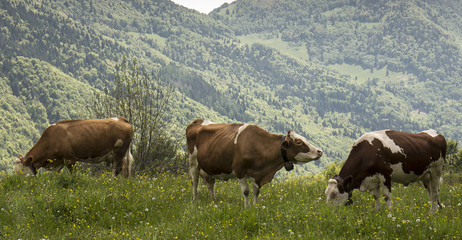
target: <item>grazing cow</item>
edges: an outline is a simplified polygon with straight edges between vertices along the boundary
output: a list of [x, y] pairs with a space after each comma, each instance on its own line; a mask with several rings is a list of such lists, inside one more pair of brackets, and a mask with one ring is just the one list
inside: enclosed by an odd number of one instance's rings
[[[117, 176], [119, 173], [124, 177], [129, 177], [133, 161], [133, 158], [130, 152], [130, 146], [133, 136], [133, 128], [126, 118], [118, 117], [109, 119], [73, 120], [62, 121], [48, 127], [34, 146], [23, 158], [20, 154], [16, 160], [17, 163], [16, 170], [20, 169], [24, 172], [30, 172], [35, 175], [38, 169], [42, 167], [48, 170], [59, 170], [66, 166], [71, 173], [76, 161], [91, 163], [95, 163], [106, 162], [107, 165], [113, 164], [113, 176]], [[22, 169], [17, 167], [22, 165]]]
[[215, 178], [226, 180], [232, 178], [238, 178], [244, 199], [245, 207], [249, 207], [249, 187], [245, 178], [250, 178], [253, 183], [254, 204], [258, 204], [258, 196], [261, 187], [272, 180], [276, 172], [285, 166], [287, 170], [293, 170], [293, 163], [302, 164], [320, 158], [323, 151], [313, 146], [303, 137], [292, 131], [288, 132], [287, 136], [271, 134], [257, 126], [239, 123], [227, 124], [217, 124], [205, 121], [201, 119], [197, 119], [186, 128], [186, 135], [189, 155], [190, 173], [194, 201], [196, 199], [199, 174], [203, 177], [208, 187], [210, 195], [214, 198], [214, 188]]
[[429, 194], [432, 212], [438, 211], [436, 204], [441, 206], [439, 195], [439, 189], [443, 166], [446, 154], [446, 142], [445, 138], [434, 130], [429, 130], [419, 133], [410, 133], [386, 130], [367, 133], [356, 140], [350, 153], [339, 174], [328, 181], [328, 185], [325, 192], [328, 202], [352, 204], [351, 196], [354, 189], [358, 189], [361, 191], [369, 191], [374, 195], [376, 208], [380, 208], [380, 200], [381, 188], [388, 207], [391, 207], [391, 183], [395, 182], [407, 185], [413, 182], [422, 181]]

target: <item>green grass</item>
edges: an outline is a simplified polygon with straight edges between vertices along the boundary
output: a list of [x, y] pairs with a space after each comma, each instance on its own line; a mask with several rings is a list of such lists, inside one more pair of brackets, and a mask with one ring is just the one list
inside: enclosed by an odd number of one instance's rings
[[[248, 35], [238, 36], [238, 38], [242, 43], [251, 45], [257, 43], [258, 43], [277, 50], [281, 53], [294, 59], [301, 61], [306, 64], [310, 62], [308, 53], [305, 45], [301, 43], [296, 44], [291, 42], [284, 41], [279, 37], [269, 36], [265, 36], [265, 34], [250, 34]], [[364, 84], [369, 80], [376, 78], [389, 83], [391, 82], [396, 83], [396, 82], [405, 84], [408, 80], [409, 76], [405, 74], [391, 71], [390, 70], [387, 77], [387, 68], [376, 69], [371, 73], [370, 69], [365, 69], [360, 66], [347, 64], [336, 64], [327, 66], [331, 69], [337, 71], [341, 74], [350, 75], [353, 83], [360, 84]], [[374, 25], [373, 23], [368, 25]]]
[[386, 68], [378, 69], [374, 69], [373, 73], [370, 72], [370, 69], [364, 69], [360, 66], [347, 64], [336, 64], [334, 65], [330, 65], [329, 68], [333, 69], [343, 74], [349, 75], [355, 80], [351, 80], [359, 84], [364, 84], [368, 81], [366, 80], [371, 80], [374, 78], [382, 79], [387, 79], [387, 82], [391, 81], [391, 79], [397, 79], [401, 77], [402, 78], [404, 77], [402, 73], [391, 72], [390, 70], [389, 75], [390, 76], [386, 76]]
[[284, 41], [279, 37], [272, 37], [274, 36], [267, 37], [263, 34], [248, 34], [250, 35], [238, 36], [238, 39], [244, 44], [251, 45], [257, 43], [264, 45], [271, 48], [279, 50], [281, 53], [285, 55], [301, 61], [306, 64], [308, 62], [309, 58], [305, 45], [301, 43], [295, 44], [291, 42]]
[[189, 180], [186, 175], [176, 177], [166, 174], [153, 178], [139, 176], [131, 179], [114, 179], [108, 174], [98, 177], [89, 177], [82, 173], [70, 174], [66, 172], [59, 174], [52, 172], [45, 172], [34, 177], [19, 175], [0, 175], [0, 238], [9, 239], [203, 239], [393, 239], [460, 239], [462, 222], [461, 218], [462, 186], [459, 180], [444, 182], [441, 191], [441, 200], [447, 206], [435, 214], [431, 214], [426, 191], [416, 184], [406, 188], [400, 185], [394, 185], [393, 194], [393, 206], [391, 210], [384, 208], [375, 210], [372, 195], [355, 191], [353, 197], [355, 204], [348, 207], [327, 205], [324, 194], [325, 182], [313, 177], [303, 177], [281, 182], [273, 181], [262, 188], [259, 207], [245, 210], [237, 181], [217, 182], [217, 197], [215, 202], [210, 200], [205, 186], [201, 186], [198, 201], [193, 204]]

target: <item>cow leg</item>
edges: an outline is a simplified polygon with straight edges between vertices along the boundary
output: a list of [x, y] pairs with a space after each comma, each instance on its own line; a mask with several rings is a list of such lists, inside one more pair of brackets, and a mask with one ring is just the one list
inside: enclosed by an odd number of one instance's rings
[[[212, 177], [208, 175], [204, 178], [204, 182], [206, 183], [208, 189], [209, 195], [214, 201], [215, 199], [215, 192], [214, 188], [215, 182], [215, 178]], [[205, 172], [204, 173], [205, 175]]]
[[432, 176], [429, 182], [429, 186], [427, 190], [428, 191], [431, 203], [431, 212], [434, 213], [438, 211], [437, 202], [438, 204], [438, 193], [437, 195], [438, 189], [438, 181], [435, 181], [434, 177]]
[[190, 168], [189, 174], [190, 174], [192, 190], [193, 194], [193, 201], [195, 201], [197, 197], [197, 192], [199, 177], [199, 169], [197, 168]]
[[253, 191], [254, 199], [254, 204], [255, 206], [258, 205], [258, 197], [260, 192], [260, 188], [256, 182], [255, 183], [255, 179], [252, 178]]
[[384, 198], [386, 202], [387, 208], [390, 209], [392, 205], [391, 200], [391, 176], [389, 176], [385, 178], [385, 182], [380, 183], [384, 186], [382, 186], [382, 191]]
[[380, 184], [378, 184], [376, 188], [371, 191], [372, 194], [375, 200], [375, 207], [376, 209], [380, 209], [381, 205], [380, 199], [381, 195], [381, 191]]
[[250, 207], [249, 200], [248, 196], [250, 191], [247, 182], [246, 178], [245, 177], [243, 178], [238, 179], [241, 189], [242, 195], [243, 193], [245, 208], [246, 208]]
[[430, 201], [432, 202], [432, 198], [431, 185], [431, 174], [429, 173], [427, 173], [423, 176], [422, 176], [421, 180], [424, 186], [428, 193]]
[[428, 193], [431, 204], [431, 212], [434, 213], [436, 209], [437, 210], [436, 206], [436, 202], [434, 200], [437, 195], [438, 194], [435, 194], [433, 190], [434, 188], [433, 184], [434, 185], [431, 173], [427, 173], [422, 179], [422, 181]]
[[439, 196], [440, 175], [438, 175], [438, 172], [432, 170], [431, 172], [425, 174], [421, 179], [428, 193], [431, 203], [431, 212], [434, 213], [438, 211], [438, 207], [436, 206], [442, 207]]
[[73, 170], [75, 165], [75, 161], [69, 160], [64, 160], [66, 164], [66, 166], [71, 174], [73, 173]]
[[440, 185], [438, 182], [437, 197], [437, 201], [439, 208], [443, 208], [445, 207], [444, 204], [441, 203], [440, 196]]
[[193, 201], [195, 201], [197, 197], [197, 191], [199, 179], [199, 168], [197, 158], [197, 148], [194, 148], [194, 152], [189, 156], [189, 172], [192, 189], [193, 195]]
[[114, 158], [113, 167], [113, 177], [117, 177], [122, 170], [122, 166], [121, 161], [124, 159], [120, 158]]
[[[442, 172], [443, 164], [444, 160], [441, 158], [433, 167], [433, 169], [431, 173], [432, 175], [432, 180], [433, 184], [431, 185], [435, 188], [433, 190], [435, 195], [437, 195], [434, 197], [435, 203], [435, 209], [437, 212], [438, 208], [436, 205], [437, 203], [440, 208], [444, 207], [445, 206], [441, 203], [440, 196], [440, 187]], [[441, 164], [437, 164], [440, 162], [441, 162]]]
[[428, 181], [428, 185], [427, 190], [430, 198], [431, 204], [431, 212], [434, 213], [438, 211], [438, 206], [441, 207], [441, 205], [439, 197], [439, 175], [438, 177], [433, 174], [430, 174], [430, 180]]

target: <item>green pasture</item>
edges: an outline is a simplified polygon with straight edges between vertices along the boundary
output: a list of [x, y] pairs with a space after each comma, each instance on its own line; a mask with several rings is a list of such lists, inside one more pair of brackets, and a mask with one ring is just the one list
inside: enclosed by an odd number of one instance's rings
[[259, 205], [245, 210], [237, 181], [218, 182], [216, 186], [217, 192], [216, 200], [212, 201], [208, 196], [206, 187], [201, 185], [198, 202], [193, 203], [189, 180], [186, 175], [178, 176], [163, 174], [156, 177], [137, 176], [130, 179], [113, 179], [108, 173], [98, 177], [90, 177], [81, 171], [74, 174], [45, 172], [36, 176], [12, 175], [0, 175], [0, 239], [457, 239], [461, 237], [462, 185], [458, 176], [446, 176], [441, 189], [441, 199], [445, 207], [435, 214], [431, 215], [428, 196], [424, 188], [417, 184], [406, 187], [394, 184], [392, 209], [383, 208], [376, 211], [371, 194], [355, 191], [353, 197], [354, 205], [348, 207], [342, 206], [333, 206], [326, 203], [324, 194], [326, 174], [299, 177], [283, 181], [273, 181], [262, 188]]

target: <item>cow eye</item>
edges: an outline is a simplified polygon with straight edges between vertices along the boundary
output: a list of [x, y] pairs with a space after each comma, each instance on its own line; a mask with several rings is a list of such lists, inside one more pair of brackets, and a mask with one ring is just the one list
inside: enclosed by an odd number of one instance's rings
[[301, 145], [303, 142], [301, 140], [297, 139], [296, 141], [295, 139], [295, 143], [298, 145]]

